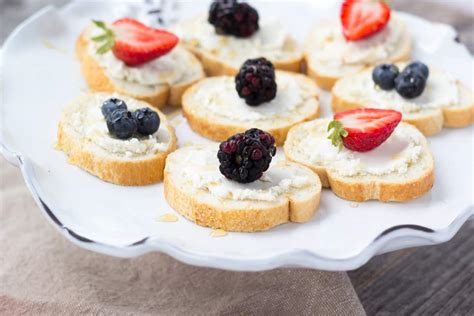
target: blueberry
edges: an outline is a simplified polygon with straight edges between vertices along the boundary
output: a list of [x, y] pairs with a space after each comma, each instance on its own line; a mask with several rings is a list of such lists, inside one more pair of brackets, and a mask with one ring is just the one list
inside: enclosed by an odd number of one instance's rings
[[133, 117], [130, 111], [119, 108], [110, 113], [110, 114], [107, 118], [107, 126], [110, 134], [120, 139], [127, 139], [133, 136], [133, 135], [137, 130], [137, 124]]
[[127, 106], [125, 102], [122, 100], [115, 98], [111, 98], [107, 100], [102, 104], [101, 111], [102, 113], [106, 119], [114, 110], [119, 109], [127, 110]]
[[398, 93], [403, 97], [409, 99], [415, 98], [421, 95], [425, 88], [427, 79], [425, 77], [420, 71], [411, 69], [407, 67], [395, 80], [395, 88]]
[[425, 78], [426, 79], [428, 78], [429, 74], [429, 70], [428, 66], [423, 63], [418, 61], [414, 61], [405, 67], [405, 69], [412, 69], [412, 70], [421, 72]]
[[160, 119], [157, 113], [149, 108], [142, 108], [133, 112], [133, 117], [136, 121], [139, 133], [143, 135], [150, 135], [154, 133], [158, 130], [160, 123]]
[[383, 90], [392, 90], [395, 86], [395, 78], [399, 75], [399, 70], [397, 66], [392, 64], [382, 64], [377, 66], [373, 69], [372, 76], [373, 81]]

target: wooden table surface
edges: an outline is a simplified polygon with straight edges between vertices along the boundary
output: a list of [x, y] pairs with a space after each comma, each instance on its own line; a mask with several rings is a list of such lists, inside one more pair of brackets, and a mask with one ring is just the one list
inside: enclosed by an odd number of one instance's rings
[[[474, 315], [474, 221], [469, 221], [464, 225], [456, 236], [450, 241], [440, 245], [423, 247], [399, 251], [375, 257], [367, 264], [361, 268], [348, 273], [368, 315], [430, 315], [434, 314], [445, 315]], [[440, 1], [420, 0], [398, 0], [392, 2], [392, 6], [401, 10], [419, 15], [428, 19], [453, 25], [459, 33], [459, 38], [473, 53], [474, 43], [473, 0], [465, 0], [466, 5], [465, 10], [455, 9], [445, 5], [451, 0]], [[43, 6], [48, 3], [60, 5], [68, 1], [64, 0], [0, 0], [0, 44], [17, 24]]]

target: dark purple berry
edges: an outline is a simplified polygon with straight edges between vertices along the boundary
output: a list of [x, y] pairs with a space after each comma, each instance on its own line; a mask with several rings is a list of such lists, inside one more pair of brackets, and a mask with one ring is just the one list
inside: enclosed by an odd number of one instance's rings
[[132, 115], [130, 111], [122, 109], [115, 109], [106, 119], [107, 126], [110, 134], [120, 139], [128, 139], [133, 136], [133, 134], [137, 132], [137, 124]]
[[158, 130], [160, 123], [160, 119], [157, 113], [149, 108], [142, 108], [137, 110], [132, 114], [137, 124], [137, 129], [139, 134], [146, 135], [150, 135], [154, 133]]
[[215, 28], [217, 34], [232, 35], [238, 37], [248, 37], [254, 34], [259, 28], [259, 16], [257, 11], [253, 7], [246, 3], [240, 3], [235, 0], [214, 0], [210, 7], [208, 20]]
[[101, 111], [103, 115], [106, 119], [114, 110], [119, 109], [127, 110], [127, 106], [125, 102], [123, 100], [115, 98], [110, 98], [103, 103], [101, 107]]
[[377, 66], [373, 69], [372, 76], [373, 81], [383, 90], [392, 90], [395, 86], [395, 78], [399, 75], [399, 70], [397, 66], [392, 64], [382, 64]]
[[275, 141], [273, 136], [261, 130], [253, 128], [243, 133], [236, 134], [220, 144], [217, 156], [220, 162], [219, 171], [227, 178], [242, 183], [248, 183], [259, 179], [268, 168], [276, 152]]
[[262, 151], [259, 149], [255, 149], [252, 151], [251, 158], [253, 160], [257, 160], [261, 159], [261, 158], [263, 155]]
[[405, 68], [402, 73], [399, 74], [395, 80], [395, 88], [398, 93], [404, 98], [409, 99], [415, 98], [421, 95], [425, 88], [427, 79], [420, 71], [411, 69], [409, 68]]
[[408, 65], [407, 65], [405, 69], [410, 69], [415, 71], [419, 71], [425, 78], [426, 80], [429, 76], [429, 70], [428, 66], [423, 63], [418, 61], [413, 61], [415, 62], [412, 62]]
[[245, 99], [247, 105], [256, 106], [274, 99], [277, 92], [277, 85], [275, 79], [275, 71], [272, 63], [263, 57], [261, 58], [253, 59], [249, 59], [243, 64], [235, 78], [236, 90], [241, 98]]

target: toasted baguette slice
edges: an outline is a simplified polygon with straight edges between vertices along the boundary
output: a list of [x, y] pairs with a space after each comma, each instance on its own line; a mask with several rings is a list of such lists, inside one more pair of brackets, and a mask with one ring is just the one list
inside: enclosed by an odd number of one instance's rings
[[[474, 100], [472, 92], [462, 83], [451, 78], [446, 74], [435, 69], [430, 69], [430, 73], [425, 90], [420, 97], [410, 100], [403, 99], [395, 89], [390, 91], [381, 91], [373, 82], [371, 77], [372, 69], [368, 69], [363, 72], [340, 79], [332, 89], [332, 108], [334, 112], [338, 112], [353, 108], [372, 107], [396, 109], [402, 113], [403, 121], [414, 125], [426, 136], [430, 136], [440, 132], [443, 127], [454, 128], [462, 128], [474, 123]], [[454, 99], [446, 98], [447, 94], [458, 95]], [[401, 70], [406, 64], [397, 64]], [[436, 105], [430, 106], [435, 101]]]
[[282, 145], [290, 128], [298, 123], [319, 117], [319, 96], [318, 89], [315, 83], [304, 75], [281, 71], [276, 71], [276, 79], [278, 88], [276, 98], [269, 102], [256, 106], [250, 106], [246, 104], [244, 99], [239, 98], [235, 86], [234, 77], [229, 76], [211, 77], [203, 80], [194, 85], [186, 91], [183, 97], [183, 112], [193, 130], [201, 135], [216, 141], [223, 141], [235, 134], [254, 127], [270, 132], [275, 138], [277, 144]]
[[401, 202], [410, 200], [421, 196], [430, 190], [434, 182], [434, 161], [424, 136], [412, 125], [405, 123], [400, 123], [388, 140], [378, 147], [366, 153], [356, 153], [344, 148], [340, 151], [331, 144], [327, 137], [327, 127], [330, 120], [320, 119], [300, 124], [292, 128], [284, 145], [285, 154], [288, 160], [302, 164], [310, 168], [318, 174], [324, 187], [330, 187], [335, 194], [344, 199], [361, 202], [366, 200], [395, 201]]
[[187, 88], [205, 76], [204, 72], [200, 63], [193, 55], [180, 46], [176, 47], [175, 50], [179, 50], [184, 62], [188, 64], [188, 69], [193, 70], [179, 82], [173, 84], [145, 85], [133, 82], [111, 78], [90, 52], [90, 34], [90, 30], [86, 30], [80, 36], [76, 43], [76, 54], [80, 62], [80, 66], [81, 72], [90, 89], [94, 91], [105, 92], [111, 93], [116, 92], [121, 94], [130, 96], [136, 99], [144, 101], [156, 108], [160, 108], [167, 104], [174, 106], [181, 106], [181, 96]]
[[[343, 38], [339, 20], [324, 21], [317, 25], [314, 29], [308, 36], [305, 43], [304, 58], [307, 74], [317, 82], [318, 86], [326, 90], [330, 90], [338, 79], [359, 72], [367, 67], [384, 62], [392, 62], [405, 61], [410, 59], [412, 47], [411, 38], [403, 22], [395, 14], [388, 27], [399, 28], [399, 38], [394, 42], [395, 48], [385, 57], [377, 56], [379, 57], [372, 56], [372, 62], [344, 62], [342, 51], [355, 52], [357, 46], [363, 49], [371, 46], [378, 46], [382, 36], [388, 36], [385, 34], [375, 35], [374, 37], [349, 44]], [[341, 41], [341, 47], [337, 47], [334, 53], [325, 53], [323, 48], [337, 40]], [[326, 61], [325, 58], [320, 58], [320, 54], [329, 54], [330, 60]], [[328, 30], [338, 33], [327, 35]]]
[[[188, 43], [184, 43], [184, 46], [196, 56], [200, 60], [205, 72], [209, 76], [217, 76], [228, 75], [232, 76], [237, 74], [240, 68], [240, 65], [229, 63], [225, 58], [217, 56], [212, 53], [198, 47], [192, 42]], [[300, 72], [302, 67], [303, 55], [298, 53], [286, 58], [278, 59], [271, 59], [272, 62], [276, 69], [293, 72]], [[288, 37], [285, 43], [284, 49], [288, 51], [295, 51], [299, 50], [297, 41], [291, 37]], [[261, 57], [262, 56], [249, 56], [245, 59]]]
[[[242, 63], [246, 60], [252, 58], [265, 57], [271, 61], [277, 69], [295, 72], [300, 72], [303, 58], [302, 50], [296, 40], [289, 35], [281, 37], [274, 28], [282, 25], [277, 25], [265, 23], [261, 24], [258, 32], [249, 38], [236, 38], [232, 36], [219, 35], [215, 33], [214, 27], [208, 23], [206, 15], [201, 14], [186, 20], [182, 21], [172, 29], [176, 31], [185, 47], [196, 55], [201, 62], [207, 75], [209, 76], [236, 75]], [[250, 51], [244, 42], [250, 43], [261, 34], [267, 34], [262, 35], [266, 40], [276, 38], [283, 39], [280, 50], [275, 52], [275, 48], [270, 45], [272, 52], [264, 51], [255, 51], [252, 46]], [[228, 48], [229, 42], [238, 43], [238, 47]], [[213, 42], [220, 43], [221, 47], [208, 46]], [[265, 40], [261, 39], [256, 41], [260, 43]], [[203, 41], [201, 37], [206, 38]]]
[[309, 169], [300, 165], [282, 161], [273, 163], [261, 179], [248, 184], [242, 184], [226, 179], [219, 171], [219, 165], [216, 145], [194, 146], [181, 148], [168, 156], [165, 169], [164, 186], [165, 197], [170, 206], [190, 220], [200, 225], [231, 231], [240, 231], [249, 232], [266, 230], [289, 221], [296, 222], [305, 222], [311, 219], [319, 205], [321, 186], [318, 176]]
[[176, 136], [173, 128], [168, 122], [165, 115], [157, 110], [161, 123], [158, 131], [154, 134], [147, 137], [138, 138], [134, 137], [129, 140], [122, 140], [114, 138], [109, 134], [106, 124], [101, 112], [101, 106], [104, 101], [111, 97], [123, 99], [131, 111], [140, 108], [151, 106], [147, 103], [125, 96], [116, 94], [96, 93], [88, 93], [80, 96], [66, 107], [61, 115], [57, 133], [57, 148], [65, 152], [69, 157], [68, 162], [85, 170], [105, 181], [117, 184], [130, 186], [151, 184], [162, 180], [166, 157], [171, 152], [176, 149]]

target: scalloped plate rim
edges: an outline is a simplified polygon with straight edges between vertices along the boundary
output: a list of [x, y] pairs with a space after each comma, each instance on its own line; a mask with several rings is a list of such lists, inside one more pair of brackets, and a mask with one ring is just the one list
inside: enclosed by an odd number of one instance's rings
[[[380, 234], [360, 252], [354, 256], [342, 259], [336, 259], [321, 256], [306, 249], [293, 249], [262, 257], [244, 259], [230, 256], [215, 256], [199, 254], [173, 245], [165, 240], [156, 238], [146, 238], [126, 246], [120, 246], [92, 241], [83, 241], [88, 238], [79, 236], [53, 218], [54, 212], [42, 200], [35, 185], [34, 177], [30, 172], [30, 163], [28, 158], [19, 153], [15, 153], [8, 148], [3, 140], [3, 136], [0, 132], [0, 152], [8, 162], [20, 168], [26, 184], [36, 203], [51, 224], [67, 239], [78, 246], [96, 252], [119, 257], [136, 257], [152, 251], [159, 251], [188, 264], [239, 271], [259, 271], [288, 266], [323, 269], [332, 271], [349, 270], [355, 269], [363, 265], [375, 255], [410, 247], [443, 243], [451, 239], [466, 221], [474, 218], [474, 205], [469, 206], [465, 209], [446, 226], [435, 230], [421, 226], [414, 228], [409, 225], [401, 225], [401, 227], [390, 227]], [[14, 37], [22, 28], [33, 21], [41, 15], [55, 7], [50, 5], [38, 11], [17, 26], [4, 42], [4, 46], [8, 45], [10, 39]], [[453, 27], [445, 24], [428, 21], [430, 23], [442, 25], [454, 31]], [[419, 17], [406, 13], [402, 13], [420, 20], [427, 21]], [[69, 7], [73, 2], [71, 2], [62, 7], [62, 9]], [[465, 45], [457, 44], [466, 49]], [[401, 241], [409, 244], [400, 244]]]

